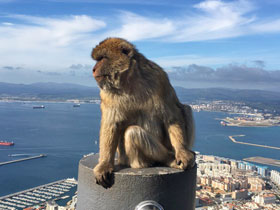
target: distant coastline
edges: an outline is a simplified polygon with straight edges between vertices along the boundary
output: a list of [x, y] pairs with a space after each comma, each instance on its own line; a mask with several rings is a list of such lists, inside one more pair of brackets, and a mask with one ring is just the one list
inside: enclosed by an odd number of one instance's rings
[[270, 118], [266, 119], [261, 118], [257, 116], [256, 116], [252, 118], [244, 117], [235, 117], [233, 118], [227, 117], [223, 119], [222, 119], [225, 123], [223, 124], [227, 126], [244, 127], [265, 127], [280, 126], [280, 120], [279, 118], [275, 119]]
[[85, 103], [96, 104], [100, 104], [100, 99], [91, 99], [87, 100], [81, 99], [53, 99], [49, 100], [43, 99], [32, 99], [28, 98], [10, 99], [1, 99], [0, 97], [0, 103], [17, 103], [15, 102], [24, 103]]

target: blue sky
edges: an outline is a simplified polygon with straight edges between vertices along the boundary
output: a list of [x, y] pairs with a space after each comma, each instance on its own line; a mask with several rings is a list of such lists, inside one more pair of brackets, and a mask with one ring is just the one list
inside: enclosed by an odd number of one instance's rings
[[140, 52], [163, 67], [168, 73], [173, 84], [189, 88], [196, 87], [224, 87], [280, 90], [280, 39], [280, 0], [235, 0], [231, 1], [223, 0], [191, 0], [187, 1], [179, 0], [169, 0], [165, 1], [155, 0], [57, 0], [0, 0], [0, 82], [24, 83], [45, 82], [68, 82], [94, 86], [95, 82], [91, 75], [91, 69], [94, 64], [90, 57], [90, 53], [93, 47], [106, 37], [122, 37], [134, 43]]

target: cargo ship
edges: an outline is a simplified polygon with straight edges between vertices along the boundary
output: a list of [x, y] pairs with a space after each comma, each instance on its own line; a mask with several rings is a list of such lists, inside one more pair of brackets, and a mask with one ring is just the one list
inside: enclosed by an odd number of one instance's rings
[[46, 107], [44, 105], [41, 105], [37, 106], [33, 106], [33, 109], [44, 109]]
[[15, 144], [13, 142], [1, 141], [0, 142], [0, 146], [12, 146]]

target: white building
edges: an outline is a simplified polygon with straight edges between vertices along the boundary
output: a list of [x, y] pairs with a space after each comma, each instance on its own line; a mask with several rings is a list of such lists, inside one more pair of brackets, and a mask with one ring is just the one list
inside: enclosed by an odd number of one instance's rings
[[67, 208], [63, 206], [59, 206], [56, 202], [52, 200], [53, 201], [48, 201], [46, 206], [46, 210], [67, 210]]
[[58, 210], [58, 205], [54, 202], [56, 201], [48, 201], [46, 206], [46, 210]]
[[276, 184], [280, 186], [280, 172], [273, 170], [271, 172], [271, 180]]
[[255, 202], [263, 205], [267, 204], [271, 204], [275, 203], [276, 199], [276, 196], [273, 194], [260, 194], [256, 196], [254, 200], [255, 200]]

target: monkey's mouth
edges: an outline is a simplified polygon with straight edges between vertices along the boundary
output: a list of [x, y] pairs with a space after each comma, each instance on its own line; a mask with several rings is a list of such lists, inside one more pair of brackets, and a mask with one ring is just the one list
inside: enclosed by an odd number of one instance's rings
[[111, 75], [107, 74], [103, 74], [101, 75], [95, 75], [95, 78], [97, 82], [99, 82], [106, 78], [110, 78]]

